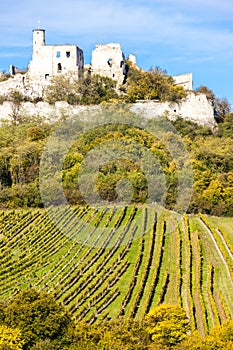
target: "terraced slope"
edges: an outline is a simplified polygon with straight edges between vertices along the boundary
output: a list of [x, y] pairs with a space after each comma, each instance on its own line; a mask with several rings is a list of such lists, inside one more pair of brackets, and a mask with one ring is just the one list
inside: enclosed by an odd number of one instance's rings
[[91, 323], [106, 318], [115, 318], [120, 315], [139, 319], [145, 315], [152, 307], [162, 302], [179, 303], [185, 308], [193, 328], [198, 328], [203, 335], [214, 325], [222, 323], [226, 318], [233, 318], [233, 262], [232, 219], [211, 218], [203, 215], [188, 217], [164, 211], [157, 211], [154, 207], [123, 207], [87, 208], [89, 207], [59, 208], [46, 210], [16, 211], [0, 212], [0, 299], [8, 298], [20, 289], [33, 287], [40, 290], [54, 293], [57, 299], [69, 308], [77, 320], [84, 319]]

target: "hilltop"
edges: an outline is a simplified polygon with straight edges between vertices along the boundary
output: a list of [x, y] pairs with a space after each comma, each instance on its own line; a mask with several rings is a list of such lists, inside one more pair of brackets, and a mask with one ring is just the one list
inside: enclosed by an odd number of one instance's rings
[[[152, 108], [155, 115], [167, 114], [171, 118], [176, 118], [180, 116], [187, 120], [195, 121], [199, 124], [213, 127], [216, 121], [221, 120], [230, 110], [230, 105], [226, 99], [218, 99], [206, 86], [193, 91], [192, 73], [183, 74], [175, 76], [169, 76], [165, 70], [152, 66], [148, 72], [144, 71], [137, 66], [135, 55], [130, 54], [126, 59], [119, 43], [98, 44], [92, 54], [92, 63], [84, 66], [84, 52], [77, 45], [47, 45], [45, 41], [45, 29], [34, 29], [33, 37], [32, 59], [26, 71], [21, 73], [11, 64], [10, 75], [1, 72], [0, 79], [1, 94], [0, 103], [14, 100], [14, 93], [18, 96], [16, 100], [21, 103], [21, 110], [32, 116], [44, 114], [47, 118], [51, 114], [60, 114], [62, 109], [67, 115], [78, 112], [73, 106], [96, 104], [106, 101], [110, 102], [116, 100], [131, 103], [138, 101], [156, 101]], [[11, 112], [9, 104], [5, 103], [0, 108], [0, 118], [10, 118]], [[67, 102], [67, 104], [56, 108], [43, 104], [33, 105], [40, 101], [47, 102], [52, 105], [59, 101]], [[144, 105], [142, 109], [146, 109], [146, 114], [150, 114], [150, 106]], [[28, 101], [34, 103], [32, 105], [22, 103]]]

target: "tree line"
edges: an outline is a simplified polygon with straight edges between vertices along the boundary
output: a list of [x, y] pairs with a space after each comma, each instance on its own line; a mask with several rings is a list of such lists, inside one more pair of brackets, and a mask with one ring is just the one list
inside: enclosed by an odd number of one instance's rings
[[187, 349], [194, 350], [225, 349], [232, 349], [233, 343], [233, 322], [229, 320], [225, 322], [222, 326], [214, 327], [205, 337], [201, 337], [197, 331], [191, 333], [189, 322], [184, 309], [178, 305], [163, 304], [151, 309], [147, 315], [141, 320], [120, 318], [113, 320], [103, 319], [100, 323], [88, 324], [83, 321], [75, 321], [61, 304], [57, 303], [52, 295], [37, 291], [32, 289], [19, 292], [17, 290], [15, 295], [0, 304], [0, 350], [56, 350], [109, 349], [144, 350], [149, 349], [153, 350], [172, 349], [176, 350]]
[[[188, 211], [192, 213], [200, 212], [220, 216], [233, 216], [233, 177], [232, 130], [233, 113], [229, 113], [215, 131], [180, 118], [172, 122], [176, 130], [182, 139], [189, 153], [193, 168], [193, 193]], [[56, 127], [57, 123], [48, 123], [41, 119], [25, 117], [20, 123], [2, 122], [0, 129], [0, 208], [35, 207], [43, 207], [39, 186], [39, 178], [40, 162], [48, 137]], [[128, 125], [113, 123], [110, 127], [102, 125], [84, 133], [74, 142], [64, 161], [62, 173], [62, 184], [67, 201], [71, 204], [86, 204], [77, 184], [79, 171], [86, 154], [108, 140], [119, 140], [130, 143], [127, 145], [129, 153], [132, 140], [152, 152], [159, 162], [165, 177], [167, 193], [164, 202], [167, 209], [172, 209], [176, 201], [178, 180], [175, 163], [165, 146], [166, 139], [177, 141], [177, 135], [169, 131], [159, 140], [145, 130]], [[133, 192], [132, 203], [146, 203], [148, 196], [148, 189], [147, 176], [140, 167], [140, 164], [128, 159], [115, 159], [114, 157], [105, 164], [101, 164], [96, 177], [96, 190], [102, 199], [111, 203], [117, 200], [117, 184], [121, 181], [127, 181], [131, 183], [128, 190]], [[133, 118], [137, 118], [134, 114], [123, 109], [117, 103], [116, 108], [118, 114], [125, 113]], [[115, 109], [114, 104], [106, 105], [107, 114], [111, 109]], [[135, 148], [132, 148], [131, 152], [135, 152]], [[52, 168], [47, 171], [53, 172]]]

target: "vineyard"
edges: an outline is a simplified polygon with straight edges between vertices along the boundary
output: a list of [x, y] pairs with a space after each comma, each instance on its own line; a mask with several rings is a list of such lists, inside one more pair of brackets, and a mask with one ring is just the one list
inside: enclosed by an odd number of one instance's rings
[[0, 301], [17, 293], [21, 289], [35, 288], [41, 291], [50, 292], [71, 311], [76, 320], [83, 320], [92, 323], [105, 319], [113, 319], [123, 315], [137, 319], [142, 318], [153, 307], [163, 302], [182, 305], [186, 311], [193, 329], [197, 328], [203, 335], [215, 325], [221, 324], [227, 318], [233, 319], [233, 231], [231, 218], [219, 218], [202, 215], [192, 216], [175, 214], [164, 210], [158, 210], [154, 207], [134, 206], [121, 207], [109, 206], [98, 208], [80, 206], [72, 208], [62, 207], [31, 210], [0, 211]]

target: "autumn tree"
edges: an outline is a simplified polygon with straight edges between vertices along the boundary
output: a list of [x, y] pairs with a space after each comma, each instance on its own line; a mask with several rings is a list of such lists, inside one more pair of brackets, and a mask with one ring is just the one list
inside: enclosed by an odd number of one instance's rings
[[224, 119], [224, 123], [221, 123], [220, 126], [220, 132], [221, 136], [226, 137], [233, 138], [233, 113], [229, 113]]
[[101, 76], [100, 75], [90, 74], [87, 73], [78, 79], [73, 78], [64, 75], [58, 76], [52, 78], [51, 83], [47, 88], [46, 93], [46, 101], [53, 105], [57, 101], [65, 101], [72, 105], [81, 104], [98, 104], [104, 101], [108, 101], [113, 98], [118, 98], [118, 95], [116, 91], [116, 82], [110, 78]]
[[152, 67], [149, 72], [134, 68], [131, 64], [129, 71], [127, 81], [127, 94], [130, 102], [134, 102], [136, 100], [158, 100], [162, 102], [166, 101], [177, 102], [186, 97], [187, 95], [183, 87], [175, 85], [174, 79], [170, 76], [165, 73], [167, 72], [157, 67]]
[[9, 94], [8, 93], [7, 100], [10, 104], [11, 106], [11, 115], [13, 122], [13, 124], [15, 124], [19, 123], [22, 119], [21, 112], [21, 108], [22, 104], [25, 100], [25, 98], [21, 92], [17, 90], [12, 90]]
[[53, 104], [58, 101], [67, 101], [71, 95], [72, 95], [72, 97], [75, 92], [75, 87], [78, 83], [78, 80], [76, 79], [71, 80], [70, 76], [60, 75], [58, 76], [54, 76], [51, 80], [50, 84], [45, 91], [45, 99], [48, 103]]
[[15, 329], [8, 327], [5, 325], [0, 325], [0, 350], [8, 349], [11, 350], [22, 350], [23, 348], [24, 341], [22, 337], [21, 331], [19, 329]]
[[54, 297], [48, 294], [35, 291], [36, 290], [27, 290], [19, 293], [15, 296], [7, 300], [3, 309], [3, 324], [11, 328], [16, 328], [20, 330], [25, 341], [24, 348], [26, 350], [39, 341], [48, 339], [58, 344], [58, 349], [62, 348], [59, 343], [65, 341], [69, 328], [73, 329], [73, 323], [69, 314], [63, 307], [55, 301]]
[[190, 330], [190, 325], [184, 309], [178, 305], [162, 304], [157, 307], [151, 310], [148, 314], [146, 318], [148, 322], [148, 327], [147, 329], [153, 341], [167, 347], [173, 346], [177, 344], [187, 337], [187, 335]]
[[197, 331], [194, 332], [189, 336], [179, 345], [174, 349], [179, 350], [229, 350], [233, 349], [233, 321], [225, 321], [222, 325], [213, 327], [208, 334], [204, 337], [200, 336], [199, 332]]

